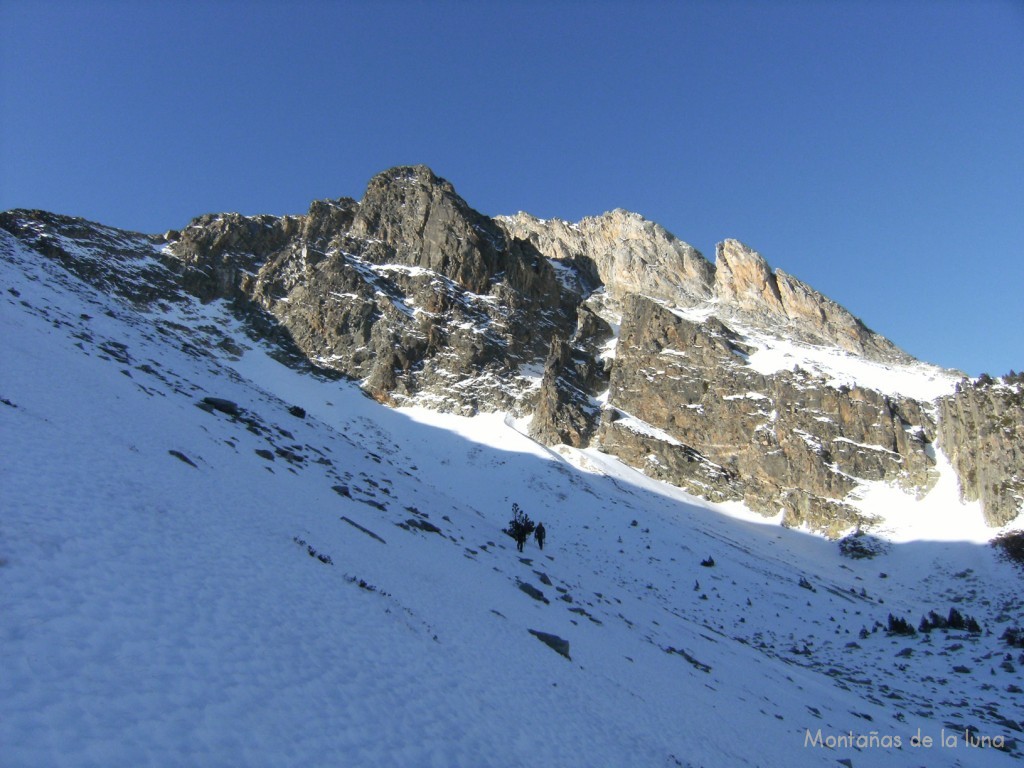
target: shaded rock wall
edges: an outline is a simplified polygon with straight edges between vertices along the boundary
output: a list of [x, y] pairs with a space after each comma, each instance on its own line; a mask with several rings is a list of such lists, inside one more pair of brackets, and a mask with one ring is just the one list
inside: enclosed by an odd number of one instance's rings
[[940, 400], [940, 419], [939, 442], [959, 475], [963, 499], [970, 501], [980, 500], [987, 523], [994, 526], [1004, 525], [1014, 519], [1024, 508], [1024, 383], [1018, 379], [994, 380], [984, 376], [979, 382], [963, 380], [955, 394]]

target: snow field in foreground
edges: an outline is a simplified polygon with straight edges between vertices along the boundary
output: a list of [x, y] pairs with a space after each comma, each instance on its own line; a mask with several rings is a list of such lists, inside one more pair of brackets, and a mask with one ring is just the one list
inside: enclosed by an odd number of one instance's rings
[[[507, 426], [501, 414], [465, 419], [422, 410], [385, 410], [350, 385], [319, 381], [285, 369], [239, 334], [242, 357], [190, 354], [152, 332], [151, 321], [72, 281], [62, 285], [37, 266], [1, 261], [0, 333], [5, 345], [0, 384], [3, 460], [0, 469], [0, 763], [6, 766], [218, 765], [579, 766], [606, 765], [829, 765], [848, 757], [856, 765], [1010, 765], [1013, 758], [993, 750], [827, 749], [805, 746], [807, 731], [937, 735], [947, 721], [975, 723], [985, 733], [1004, 732], [974, 713], [988, 703], [1012, 719], [1018, 699], [1004, 691], [1017, 676], [997, 670], [996, 638], [964, 639], [962, 652], [937, 635], [931, 646], [875, 635], [849, 649], [861, 625], [957, 603], [999, 632], [995, 617], [1019, 592], [1014, 572], [973, 541], [894, 534], [890, 552], [873, 561], [846, 561], [831, 542], [771, 525], [737, 508], [714, 507], [645, 477], [598, 452], [544, 449]], [[502, 531], [515, 501], [549, 529], [544, 553], [531, 542], [521, 557]], [[916, 503], [902, 495], [863, 501], [885, 506], [903, 531], [911, 531]], [[204, 395], [231, 399], [245, 418], [195, 407]], [[570, 661], [528, 633], [531, 629], [570, 641]], [[217, 310], [188, 305], [173, 312], [179, 321]], [[901, 671], [899, 651], [913, 643], [916, 666]], [[977, 673], [957, 676], [950, 669], [963, 661]], [[546, 603], [524, 593], [520, 583], [540, 591]], [[104, 350], [121, 343], [127, 362]]]

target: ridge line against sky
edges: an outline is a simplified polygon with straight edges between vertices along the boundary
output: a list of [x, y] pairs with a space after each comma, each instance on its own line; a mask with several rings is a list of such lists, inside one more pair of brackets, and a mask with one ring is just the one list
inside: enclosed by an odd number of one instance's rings
[[206, 212], [303, 213], [313, 199], [360, 196], [371, 176], [393, 165], [424, 163], [450, 181], [471, 206], [489, 215], [528, 213], [573, 221], [622, 207], [657, 222], [713, 260], [715, 243], [732, 236], [841, 304], [916, 357], [973, 374], [1024, 369], [1024, 75], [1024, 1], [936, 2], [507, 2], [164, 2], [0, 0], [0, 208], [41, 208], [138, 231], [163, 232]]

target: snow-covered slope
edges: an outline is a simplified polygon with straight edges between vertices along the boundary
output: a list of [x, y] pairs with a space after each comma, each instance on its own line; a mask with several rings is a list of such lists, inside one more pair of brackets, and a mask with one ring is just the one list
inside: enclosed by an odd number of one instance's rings
[[[977, 537], [893, 535], [875, 558], [847, 559], [831, 541], [774, 526], [738, 506], [703, 503], [596, 452], [545, 448], [518, 433], [499, 413], [473, 419], [379, 406], [351, 384], [303, 375], [274, 361], [218, 304], [202, 305], [181, 296], [148, 313], [111, 298], [7, 241], [0, 264], [0, 436], [0, 764], [7, 766], [165, 765], [614, 766], [836, 765], [1011, 765], [1020, 758], [1022, 658], [999, 639], [1006, 627], [1024, 624], [1019, 575]], [[978, 619], [984, 633], [939, 630], [913, 637], [890, 636], [877, 626], [891, 613], [916, 625], [922, 614], [953, 608]], [[548, 528], [547, 549], [518, 552], [503, 532], [515, 502]], [[918, 526], [929, 505], [893, 491], [885, 517]], [[965, 744], [964, 729], [1004, 745], [1004, 751]], [[931, 747], [911, 744], [916, 733], [932, 739]]]
[[[918, 360], [888, 360], [883, 362], [849, 352], [835, 345], [815, 344], [791, 339], [730, 320], [733, 329], [751, 350], [744, 362], [759, 373], [767, 375], [798, 368], [820, 378], [829, 386], [859, 386], [872, 389], [891, 397], [907, 397], [927, 403], [954, 392], [955, 386], [965, 375], [961, 372], [943, 368]], [[659, 301], [674, 314], [689, 321], [700, 323], [717, 316], [721, 304], [716, 301], [709, 301], [696, 307], [678, 308]]]

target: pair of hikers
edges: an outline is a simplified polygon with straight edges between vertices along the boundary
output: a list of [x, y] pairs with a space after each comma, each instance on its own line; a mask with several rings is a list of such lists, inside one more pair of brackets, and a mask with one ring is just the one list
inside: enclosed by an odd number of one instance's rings
[[[538, 523], [533, 532], [534, 537], [540, 549], [543, 550], [546, 531], [542, 523]], [[524, 526], [518, 529], [516, 537], [517, 548], [519, 552], [523, 551], [526, 540], [529, 536], [529, 532]]]
[[513, 516], [507, 528], [502, 530], [516, 541], [518, 551], [522, 553], [525, 543], [532, 532], [541, 550], [543, 548], [546, 532], [542, 523], [536, 525], [517, 503], [513, 503], [512, 508]]

